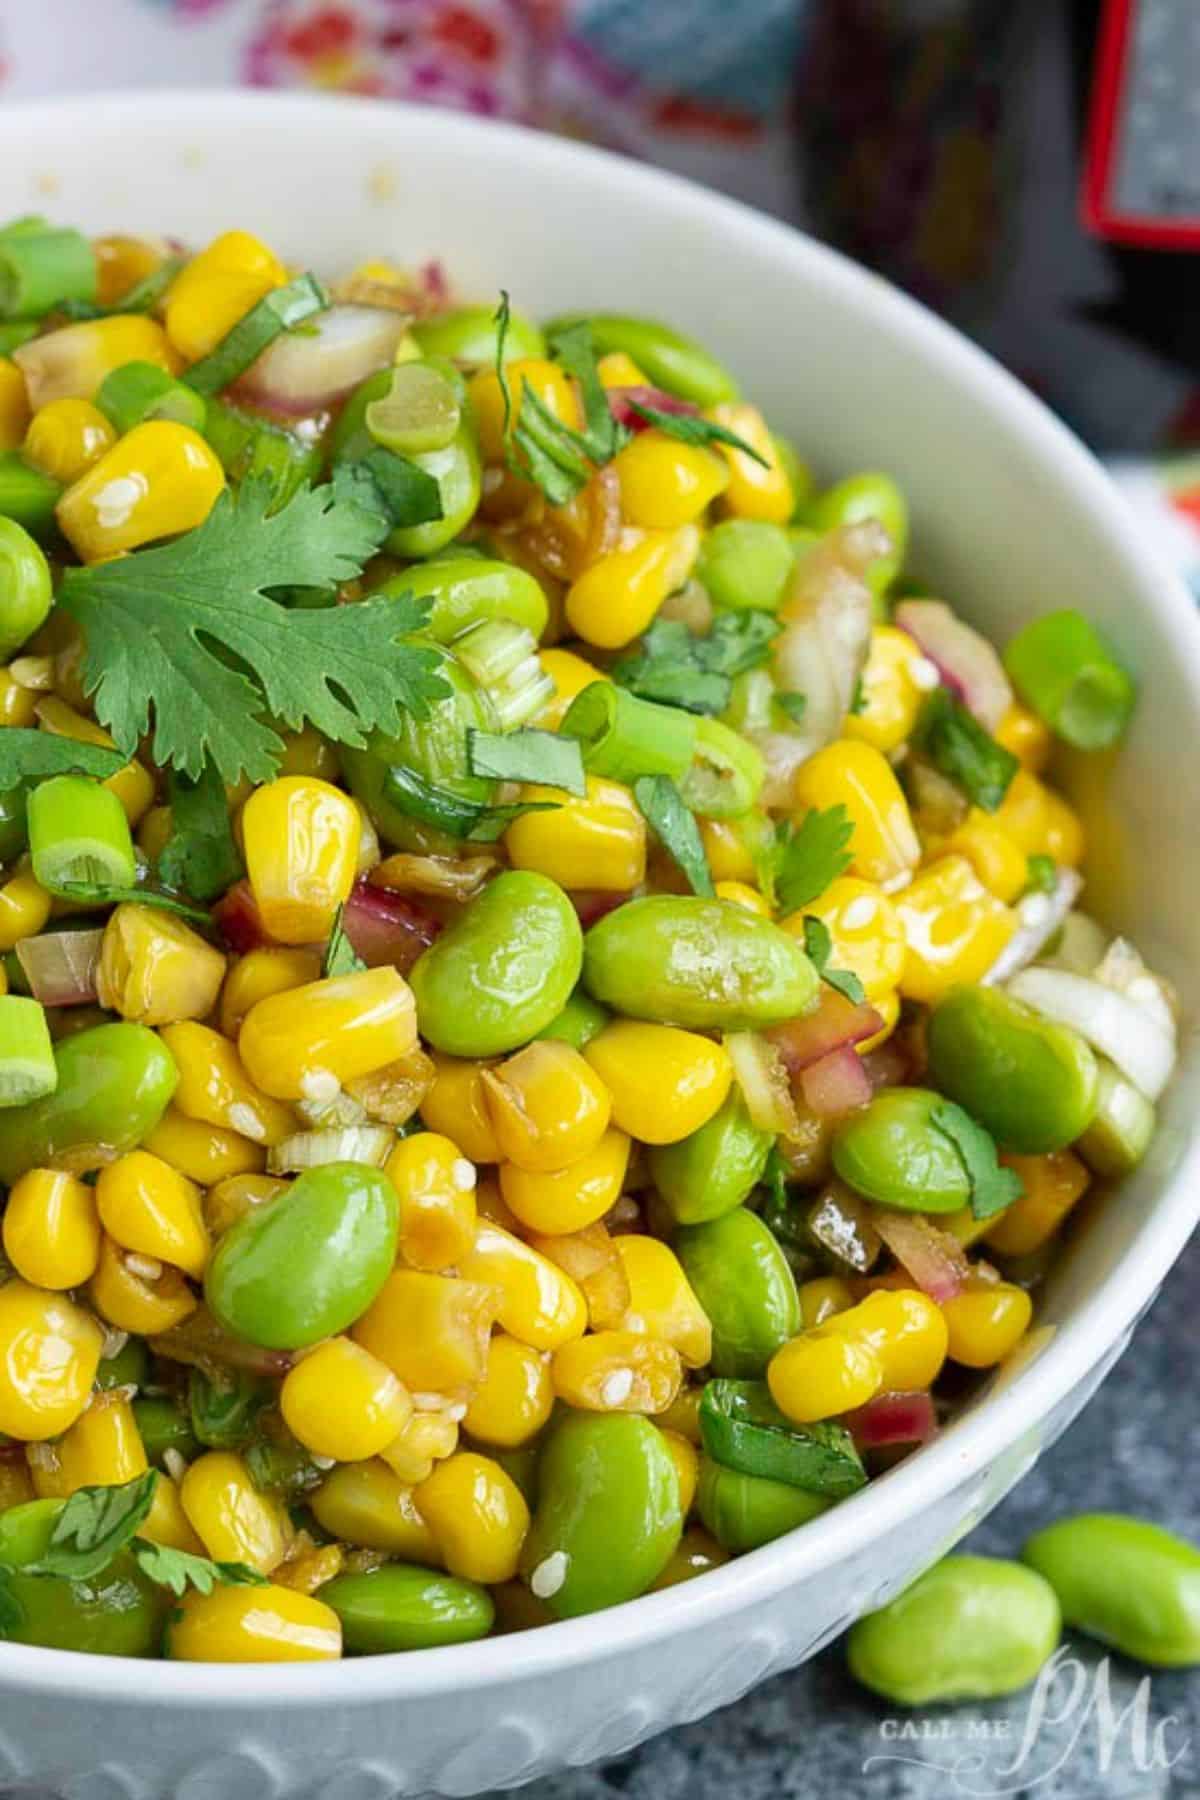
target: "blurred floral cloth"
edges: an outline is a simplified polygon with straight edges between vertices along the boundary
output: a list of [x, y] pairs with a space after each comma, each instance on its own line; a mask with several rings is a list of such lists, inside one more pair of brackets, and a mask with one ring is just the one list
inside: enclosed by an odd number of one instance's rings
[[[1147, 528], [1200, 594], [1200, 391], [1196, 384], [1194, 284], [1152, 278], [1078, 223], [1080, 123], [1100, 9], [1094, 0], [40, 0], [0, 0], [0, 98], [116, 87], [243, 84], [349, 93], [449, 106], [583, 137], [668, 167], [811, 228], [940, 309], [1008, 363], [1102, 452]], [[1200, 0], [1105, 0], [1128, 26], [1132, 120], [1150, 128], [1146, 168], [1188, 151], [1170, 142], [1172, 123], [1185, 109], [1149, 105], [1173, 81], [1180, 95], [1200, 93]], [[1171, 262], [1200, 271], [1200, 254]]]

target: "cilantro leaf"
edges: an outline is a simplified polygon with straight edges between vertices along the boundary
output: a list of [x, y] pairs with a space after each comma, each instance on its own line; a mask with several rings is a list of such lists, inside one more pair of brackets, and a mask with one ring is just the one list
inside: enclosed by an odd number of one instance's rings
[[357, 505], [386, 520], [388, 530], [413, 526], [443, 518], [444, 512], [440, 486], [436, 478], [413, 462], [379, 445], [355, 462], [337, 464], [332, 477], [335, 497], [352, 499]]
[[866, 997], [862, 982], [853, 972], [828, 966], [832, 951], [832, 940], [830, 932], [825, 922], [813, 915], [805, 915], [803, 922], [806, 953], [824, 982], [854, 1004], [862, 1004]]
[[151, 1509], [158, 1471], [151, 1469], [128, 1483], [112, 1486], [81, 1487], [69, 1497], [55, 1523], [45, 1554], [36, 1562], [27, 1565], [29, 1573], [60, 1576], [74, 1580], [86, 1580], [100, 1573], [131, 1540]]
[[718, 714], [729, 705], [733, 677], [763, 663], [780, 628], [778, 619], [764, 611], [749, 611], [719, 615], [707, 635], [695, 636], [681, 620], [656, 619], [634, 649], [618, 659], [610, 671], [612, 678], [642, 698], [676, 706], [700, 714]]
[[133, 1555], [142, 1573], [158, 1585], [166, 1587], [178, 1597], [182, 1597], [190, 1585], [203, 1595], [209, 1595], [217, 1584], [262, 1586], [269, 1585], [267, 1578], [244, 1563], [220, 1562], [137, 1537], [133, 1544]]
[[20, 1630], [25, 1622], [24, 1610], [11, 1584], [11, 1572], [4, 1566], [0, 1564], [0, 1640], [6, 1639], [11, 1633]]
[[125, 766], [128, 758], [115, 750], [33, 728], [9, 727], [0, 731], [0, 791], [7, 792], [24, 781], [36, 781], [66, 773], [79, 773], [101, 779], [109, 777]]
[[215, 764], [209, 759], [196, 780], [172, 770], [168, 780], [172, 833], [158, 860], [158, 873], [164, 884], [183, 891], [201, 900], [208, 900], [225, 891], [243, 872], [242, 860], [236, 846], [224, 786]]
[[697, 415], [667, 411], [630, 399], [628, 403], [633, 411], [648, 424], [677, 440], [695, 446], [707, 446], [713, 443], [723, 443], [744, 453], [766, 468], [770, 467], [768, 459], [741, 437], [725, 426]]
[[267, 597], [270, 590], [292, 586], [333, 587], [357, 574], [379, 544], [384, 522], [358, 505], [339, 502], [331, 488], [303, 489], [272, 514], [270, 488], [256, 481], [220, 497], [205, 522], [176, 540], [109, 562], [67, 572], [59, 602], [84, 628], [87, 644], [83, 679], [98, 716], [127, 756], [151, 728], [153, 760], [197, 779], [210, 759], [224, 781], [270, 779], [283, 746], [264, 712], [294, 730], [309, 721], [334, 741], [361, 747], [369, 730], [396, 731], [405, 709], [421, 720], [447, 688], [436, 672], [437, 652], [404, 641], [428, 616], [429, 605], [404, 596], [382, 596], [346, 606], [288, 611]]
[[684, 873], [693, 892], [710, 898], [714, 893], [714, 887], [696, 819], [684, 803], [677, 785], [667, 775], [642, 776], [634, 782], [633, 791], [637, 805], [668, 853]]
[[322, 977], [330, 977], [343, 975], [365, 970], [367, 965], [354, 949], [344, 927], [344, 904], [338, 907], [325, 951], [322, 964]]
[[383, 784], [385, 797], [406, 815], [433, 826], [456, 838], [480, 842], [494, 842], [514, 819], [528, 813], [559, 809], [557, 803], [527, 801], [493, 806], [465, 799], [451, 790], [429, 782], [411, 770], [397, 764], [387, 769]]
[[920, 721], [918, 734], [923, 748], [940, 772], [959, 787], [971, 801], [987, 811], [997, 811], [1019, 766], [1018, 758], [997, 742], [963, 705], [943, 689], [937, 689], [929, 698]]
[[774, 853], [774, 883], [779, 905], [786, 912], [796, 911], [816, 898], [851, 864], [852, 858], [845, 848], [853, 834], [853, 824], [841, 803], [827, 809], [810, 809], [798, 827], [789, 822], [778, 836]]
[[524, 728], [500, 735], [469, 728], [467, 736], [469, 768], [476, 776], [560, 788], [576, 796], [585, 796], [586, 788], [581, 747], [577, 739], [534, 728]]
[[133, 903], [159, 909], [180, 916], [205, 929], [212, 929], [213, 921], [208, 912], [192, 907], [177, 899], [148, 888], [110, 886], [100, 883], [64, 882], [55, 890], [64, 900], [73, 900], [90, 905]]
[[976, 1220], [985, 1220], [1002, 1211], [1025, 1193], [1023, 1184], [1016, 1172], [999, 1164], [994, 1139], [965, 1110], [953, 1102], [943, 1101], [930, 1114], [930, 1123], [953, 1143], [970, 1183], [970, 1208]]

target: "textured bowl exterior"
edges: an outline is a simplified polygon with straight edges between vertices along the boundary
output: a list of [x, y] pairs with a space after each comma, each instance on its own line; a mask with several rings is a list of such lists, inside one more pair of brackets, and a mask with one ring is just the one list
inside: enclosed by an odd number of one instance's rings
[[[1065, 773], [1091, 830], [1091, 880], [1109, 922], [1128, 929], [1179, 984], [1189, 1022], [1195, 1019], [1200, 958], [1200, 802], [1194, 753], [1200, 722], [1200, 635], [1183, 586], [1154, 560], [1097, 464], [1037, 402], [963, 340], [877, 280], [794, 233], [686, 184], [587, 149], [443, 113], [295, 96], [165, 94], [13, 107], [0, 112], [0, 217], [37, 208], [88, 228], [178, 232], [193, 242], [233, 225], [260, 232], [287, 256], [332, 272], [378, 253], [413, 263], [439, 255], [463, 292], [485, 296], [505, 284], [517, 303], [547, 314], [590, 305], [661, 314], [707, 341], [829, 475], [874, 464], [894, 470], [911, 496], [917, 567], [984, 627], [1002, 636], [1042, 610], [1079, 604], [1106, 628], [1140, 676], [1145, 698], [1120, 765], [1098, 785], [1095, 768]], [[1032, 1337], [980, 1402], [916, 1457], [817, 1521], [705, 1578], [587, 1619], [455, 1649], [312, 1666], [142, 1665], [0, 1644], [0, 1781], [46, 1783], [68, 1800], [382, 1800], [431, 1793], [456, 1797], [516, 1786], [552, 1769], [618, 1755], [658, 1730], [702, 1716], [818, 1651], [862, 1612], [885, 1601], [982, 1518], [1075, 1416], [1119, 1354], [1200, 1214], [1200, 1061], [1191, 1027], [1151, 1155], [1120, 1194], [1088, 1203], [1089, 1222], [1060, 1261]]]

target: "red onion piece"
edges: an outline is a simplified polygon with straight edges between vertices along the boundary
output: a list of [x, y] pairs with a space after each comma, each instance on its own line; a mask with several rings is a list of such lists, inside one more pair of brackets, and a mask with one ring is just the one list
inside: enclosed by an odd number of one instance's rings
[[233, 385], [231, 397], [262, 405], [275, 412], [300, 417], [335, 403], [367, 377], [390, 363], [406, 325], [404, 316], [394, 311], [350, 304], [333, 306], [306, 323], [302, 332], [282, 332]]
[[97, 1000], [96, 977], [104, 932], [101, 928], [45, 933], [19, 941], [16, 947], [16, 956], [29, 983], [33, 998], [48, 1007], [88, 1004]]
[[818, 1007], [811, 1013], [770, 1029], [764, 1034], [778, 1050], [789, 1072], [793, 1076], [844, 1046], [850, 1046], [864, 1041], [883, 1029], [884, 1021], [880, 1014], [866, 1002], [854, 1003], [832, 987], [822, 986]]
[[957, 1296], [962, 1290], [970, 1274], [970, 1267], [964, 1248], [955, 1237], [935, 1226], [926, 1217], [875, 1207], [872, 1213], [872, 1223], [887, 1247], [916, 1286], [940, 1304]]
[[826, 1118], [838, 1117], [868, 1102], [873, 1092], [870, 1079], [857, 1052], [847, 1044], [804, 1068], [799, 1077], [805, 1102], [816, 1115]]
[[442, 930], [441, 920], [406, 896], [360, 879], [354, 886], [343, 911], [342, 925], [353, 949], [370, 967], [393, 966], [405, 974]]
[[944, 602], [933, 600], [905, 600], [896, 608], [895, 623], [915, 639], [924, 655], [936, 666], [944, 683], [988, 730], [994, 732], [1013, 700], [1012, 688], [995, 649], [984, 637], [958, 618]]
[[851, 1432], [859, 1449], [874, 1449], [903, 1444], [924, 1444], [937, 1433], [936, 1411], [930, 1394], [924, 1390], [908, 1392], [890, 1392], [879, 1394], [863, 1406], [845, 1415], [843, 1422]]
[[243, 879], [235, 883], [212, 909], [212, 917], [229, 948], [239, 955], [272, 943], [265, 930], [254, 895], [247, 880]]
[[636, 432], [649, 428], [649, 422], [633, 409], [635, 404], [672, 414], [698, 416], [700, 409], [694, 404], [648, 384], [612, 388], [608, 390], [608, 398], [611, 412], [618, 422]]

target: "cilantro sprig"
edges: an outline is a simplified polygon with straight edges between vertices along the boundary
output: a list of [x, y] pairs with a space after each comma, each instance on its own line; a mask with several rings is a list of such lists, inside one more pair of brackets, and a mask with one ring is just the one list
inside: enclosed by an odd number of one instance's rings
[[1023, 1182], [1016, 1172], [999, 1164], [994, 1139], [963, 1108], [950, 1101], [942, 1101], [930, 1114], [930, 1123], [954, 1145], [970, 1184], [970, 1207], [975, 1220], [987, 1220], [1003, 1210], [1024, 1194]]
[[642, 698], [679, 707], [701, 715], [718, 715], [729, 705], [734, 677], [761, 664], [768, 658], [771, 644], [781, 628], [777, 619], [766, 611], [749, 611], [719, 615], [706, 635], [697, 636], [680, 620], [656, 619], [635, 648], [618, 659], [610, 671], [614, 680]]

